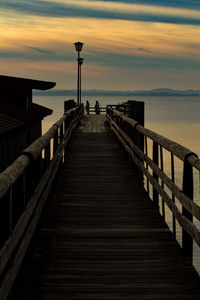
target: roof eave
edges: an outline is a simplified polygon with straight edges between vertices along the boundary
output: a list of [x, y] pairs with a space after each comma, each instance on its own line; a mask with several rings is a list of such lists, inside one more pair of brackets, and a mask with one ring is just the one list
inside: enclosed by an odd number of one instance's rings
[[12, 87], [27, 89], [44, 90], [53, 89], [51, 88], [55, 87], [56, 83], [54, 82], [43, 81], [32, 79], [23, 78], [0, 75], [0, 85], [3, 85], [3, 87], [7, 87], [5, 86]]

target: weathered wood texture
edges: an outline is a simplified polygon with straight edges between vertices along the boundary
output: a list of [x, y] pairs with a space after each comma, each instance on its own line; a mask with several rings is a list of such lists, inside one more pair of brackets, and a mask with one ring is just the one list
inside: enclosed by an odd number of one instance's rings
[[84, 116], [81, 121], [80, 127], [79, 128], [79, 132], [90, 133], [99, 133], [106, 132], [105, 124], [106, 120], [106, 115], [84, 115]]
[[86, 300], [113, 299], [189, 299], [200, 299], [200, 279], [196, 272], [187, 259], [183, 256], [182, 251], [148, 197], [142, 186], [137, 181], [133, 167], [129, 166], [120, 150], [118, 145], [109, 133], [79, 133], [74, 138], [69, 150], [68, 157], [57, 179], [54, 190], [47, 206], [35, 244], [31, 259], [25, 269], [20, 290], [13, 293], [13, 299], [63, 300], [70, 299]]

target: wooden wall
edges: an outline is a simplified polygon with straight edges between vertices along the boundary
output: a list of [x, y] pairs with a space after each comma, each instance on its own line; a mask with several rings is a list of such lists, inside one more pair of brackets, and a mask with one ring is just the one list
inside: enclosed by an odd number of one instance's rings
[[4, 134], [0, 136], [0, 172], [1, 172], [8, 166], [20, 155], [23, 150], [27, 147], [35, 140], [41, 136], [41, 120], [38, 120], [31, 123], [25, 124], [12, 130], [7, 132]]

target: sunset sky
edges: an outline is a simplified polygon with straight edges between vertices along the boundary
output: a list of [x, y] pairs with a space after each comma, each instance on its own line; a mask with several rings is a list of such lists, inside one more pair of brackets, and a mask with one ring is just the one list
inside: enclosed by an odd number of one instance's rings
[[157, 88], [194, 89], [200, 89], [200, 0], [128, 0], [120, 1], [114, 0], [107, 1], [73, 0], [0, 0], [0, 7], [0, 58], [1, 70], [0, 74], [38, 79], [57, 82], [56, 89], [76, 89], [76, 53], [73, 43], [79, 41], [85, 43], [81, 54], [84, 59], [83, 70], [83, 89], [141, 90]]

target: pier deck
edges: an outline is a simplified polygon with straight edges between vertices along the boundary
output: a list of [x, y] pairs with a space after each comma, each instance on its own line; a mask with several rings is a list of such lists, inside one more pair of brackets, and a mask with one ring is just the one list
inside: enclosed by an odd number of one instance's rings
[[119, 147], [109, 131], [105, 130], [102, 124], [105, 120], [99, 115], [102, 130], [89, 130], [91, 118], [87, 117], [85, 126], [84, 123], [71, 142], [67, 160], [61, 168], [57, 178], [37, 234], [34, 245], [31, 250], [32, 254], [22, 276], [20, 289], [13, 295], [13, 299], [28, 300], [34, 299], [51, 300], [82, 299], [86, 300], [115, 299], [177, 299], [200, 299], [200, 280], [198, 275], [187, 259], [183, 256], [182, 251], [172, 234], [154, 207], [143, 187], [139, 184], [133, 167], [129, 165]]

